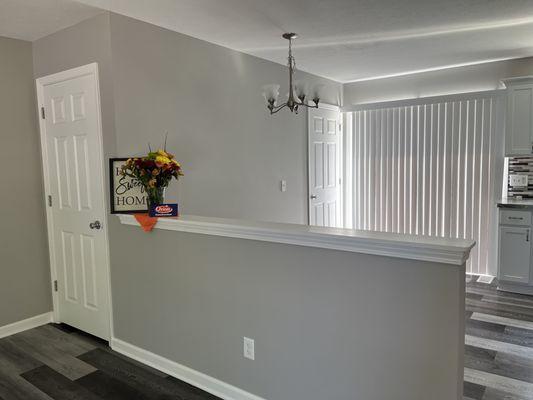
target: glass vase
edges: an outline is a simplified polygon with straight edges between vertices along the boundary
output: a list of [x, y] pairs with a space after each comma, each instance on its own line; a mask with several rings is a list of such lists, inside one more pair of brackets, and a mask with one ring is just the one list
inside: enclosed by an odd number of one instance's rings
[[157, 187], [155, 188], [151, 188], [147, 189], [147, 197], [148, 209], [151, 209], [152, 206], [164, 203], [165, 187]]

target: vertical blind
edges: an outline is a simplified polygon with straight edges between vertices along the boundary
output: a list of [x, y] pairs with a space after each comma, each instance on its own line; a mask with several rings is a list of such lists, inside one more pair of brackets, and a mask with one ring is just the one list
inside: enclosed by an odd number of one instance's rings
[[468, 96], [452, 96], [407, 102], [395, 103], [390, 107], [377, 105], [347, 113], [347, 127], [351, 129], [351, 138], [347, 142], [352, 154], [348, 158], [351, 165], [350, 195], [346, 198], [353, 207], [347, 214], [347, 225], [358, 229], [455, 238], [471, 238], [477, 243], [467, 264], [467, 273], [487, 274], [495, 270], [496, 207], [496, 199], [501, 193], [502, 167], [503, 163], [502, 100], [496, 92]]

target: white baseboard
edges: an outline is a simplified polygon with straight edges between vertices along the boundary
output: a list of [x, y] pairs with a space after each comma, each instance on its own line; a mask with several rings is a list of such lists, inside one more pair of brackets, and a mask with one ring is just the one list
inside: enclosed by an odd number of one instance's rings
[[505, 282], [499, 282], [499, 283], [497, 287], [498, 290], [507, 292], [523, 294], [528, 295], [533, 295], [533, 287], [528, 285], [520, 284], [516, 284]]
[[224, 400], [266, 400], [257, 396], [214, 378], [143, 349], [116, 338], [112, 338], [110, 344], [113, 350], [146, 365], [154, 368], [212, 394]]
[[49, 323], [53, 321], [53, 312], [49, 312], [39, 315], [20, 321], [1, 327], [0, 328], [0, 338], [6, 337], [20, 332], [38, 327]]

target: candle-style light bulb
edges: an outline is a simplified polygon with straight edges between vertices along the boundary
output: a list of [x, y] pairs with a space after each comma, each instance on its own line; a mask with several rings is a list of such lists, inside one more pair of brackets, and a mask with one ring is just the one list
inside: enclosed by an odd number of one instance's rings
[[317, 84], [313, 86], [311, 93], [313, 102], [318, 106], [323, 90], [325, 86], [324, 84]]
[[279, 93], [280, 85], [276, 84], [269, 84], [264, 86], [263, 87], [263, 96], [267, 104], [267, 106], [271, 106], [269, 105], [275, 106], [277, 102], [279, 95]]
[[302, 103], [304, 102], [307, 95], [308, 90], [308, 86], [306, 82], [302, 81], [296, 81], [294, 84], [294, 93], [295, 97], [299, 99]]

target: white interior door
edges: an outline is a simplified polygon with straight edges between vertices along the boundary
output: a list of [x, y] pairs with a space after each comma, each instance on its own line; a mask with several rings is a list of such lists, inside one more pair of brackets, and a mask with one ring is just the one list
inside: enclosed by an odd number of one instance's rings
[[309, 109], [308, 137], [309, 149], [309, 221], [311, 225], [338, 227], [342, 227], [341, 204], [341, 178], [340, 174], [341, 156], [341, 115], [337, 107], [332, 106], [327, 108]]
[[103, 154], [100, 121], [99, 95], [96, 63], [88, 66], [38, 79], [37, 83], [41, 113], [41, 131], [48, 206], [47, 214], [53, 279], [55, 280], [54, 308], [58, 320], [107, 340], [110, 336], [108, 252], [104, 193]]

